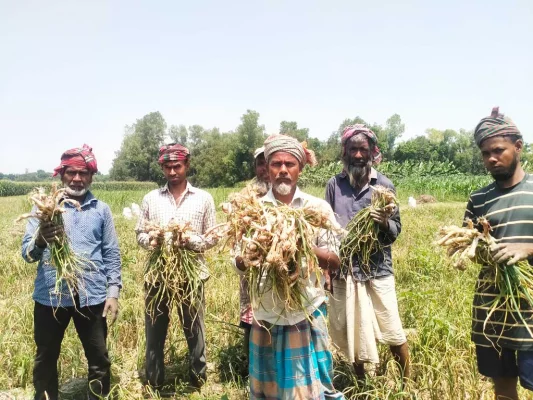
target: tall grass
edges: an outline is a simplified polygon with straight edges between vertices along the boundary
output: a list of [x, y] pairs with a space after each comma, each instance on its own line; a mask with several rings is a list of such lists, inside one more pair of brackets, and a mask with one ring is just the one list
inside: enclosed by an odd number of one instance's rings
[[[462, 220], [465, 197], [461, 202], [427, 205], [413, 209], [401, 206], [403, 231], [392, 248], [401, 316], [408, 335], [413, 365], [413, 381], [407, 394], [401, 389], [399, 373], [393, 364], [387, 348], [381, 347], [382, 360], [365, 386], [357, 386], [349, 365], [337, 353], [335, 383], [350, 398], [379, 400], [404, 398], [436, 400], [477, 399], [492, 400], [491, 385], [477, 373], [474, 347], [470, 340], [470, 311], [476, 273], [473, 269], [461, 273], [453, 269], [441, 250], [431, 244], [440, 225], [458, 224]], [[173, 315], [168, 335], [166, 351], [167, 381], [180, 394], [175, 398], [212, 399], [247, 399], [245, 371], [242, 349], [242, 333], [238, 327], [239, 309], [238, 281], [226, 253], [210, 252], [208, 258], [212, 275], [206, 286], [206, 333], [208, 368], [208, 382], [200, 393], [188, 394], [183, 383], [187, 380], [187, 347], [177, 316]], [[24, 197], [0, 198], [0, 222], [4, 228], [0, 235], [0, 362], [3, 367], [0, 371], [0, 391], [4, 390], [20, 399], [30, 398], [32, 390], [31, 376], [35, 347], [33, 341], [33, 304], [31, 298], [36, 264], [25, 264], [19, 254], [23, 225], [14, 225], [12, 221], [29, 207]], [[121, 248], [124, 288], [121, 294], [119, 319], [109, 332], [109, 345], [112, 362], [112, 384], [119, 399], [142, 399], [150, 396], [143, 387], [145, 345], [142, 282], [144, 255], [136, 246], [133, 221], [124, 219], [120, 214], [123, 207], [134, 201], [139, 203], [146, 191], [110, 192], [98, 191], [97, 195], [112, 206]], [[68, 399], [82, 399], [87, 370], [82, 347], [71, 324], [65, 336], [60, 361], [60, 384]], [[217, 206], [230, 190], [211, 191]], [[324, 192], [323, 187], [307, 191], [322, 197]], [[521, 398], [528, 398], [526, 391], [521, 391]]]

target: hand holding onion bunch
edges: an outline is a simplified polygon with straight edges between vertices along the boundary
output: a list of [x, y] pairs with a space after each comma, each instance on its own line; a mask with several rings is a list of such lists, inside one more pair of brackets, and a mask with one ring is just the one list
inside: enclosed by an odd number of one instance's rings
[[244, 190], [232, 197], [229, 203], [222, 204], [222, 209], [227, 215], [228, 220], [223, 230], [228, 242], [235, 250], [245, 268], [249, 283], [250, 296], [253, 307], [259, 307], [263, 295], [271, 290], [277, 301], [283, 304], [285, 310], [305, 310], [304, 301], [306, 281], [314, 275], [318, 284], [321, 272], [316, 255], [313, 250], [317, 236], [322, 233], [334, 240], [334, 229], [327, 213], [315, 207], [305, 206], [301, 208], [293, 208], [284, 204], [272, 204], [259, 200], [252, 190]]
[[441, 237], [436, 243], [448, 249], [448, 254], [454, 261], [454, 267], [462, 270], [466, 269], [466, 265], [468, 260], [489, 268], [489, 274], [484, 278], [498, 289], [498, 294], [488, 306], [489, 310], [485, 324], [487, 323], [491, 315], [496, 311], [502, 311], [506, 313], [515, 313], [524, 324], [532, 338], [533, 334], [529, 328], [522, 314], [525, 305], [528, 312], [533, 306], [533, 273], [532, 268], [526, 258], [528, 254], [515, 253], [505, 256], [502, 251], [509, 245], [498, 244], [490, 234], [491, 228], [488, 220], [483, 217], [477, 218], [477, 223], [481, 230], [476, 229], [473, 221], [466, 218], [464, 227], [446, 226], [440, 228], [439, 233]]
[[340, 247], [340, 254], [343, 267], [349, 269], [345, 273], [351, 271], [353, 267], [354, 257], [358, 259], [360, 267], [365, 273], [369, 274], [371, 269], [370, 260], [372, 255], [381, 249], [381, 245], [379, 239], [379, 234], [380, 230], [385, 230], [388, 226], [388, 220], [397, 209], [398, 203], [393, 191], [383, 186], [377, 185], [372, 187], [371, 204], [357, 213], [346, 227], [347, 233]]
[[[53, 183], [50, 194], [47, 194], [44, 188], [35, 188], [28, 197], [34, 208], [32, 212], [19, 216], [16, 221], [35, 217], [39, 222], [39, 228], [35, 233], [34, 241], [35, 245], [43, 248], [48, 246], [50, 253], [49, 265], [56, 268], [55, 294], [60, 295], [67, 294], [73, 297], [83, 286], [82, 274], [84, 266], [91, 267], [92, 263], [79, 255], [75, 254], [64, 231], [63, 213], [66, 211], [65, 204], [69, 203], [81, 211], [80, 203], [67, 197], [65, 188], [57, 188], [57, 184]], [[66, 294], [62, 289], [62, 281], [66, 284]]]
[[201, 265], [196, 252], [186, 248], [188, 242], [195, 234], [189, 223], [181, 224], [171, 219], [168, 225], [163, 226], [153, 223], [146, 224], [144, 230], [149, 236], [149, 258], [144, 278], [146, 283], [151, 288], [155, 288], [150, 292], [151, 297], [148, 307], [148, 313], [154, 321], [160, 313], [160, 306], [163, 305], [171, 309], [175, 306], [180, 307], [184, 304], [196, 304], [201, 298], [201, 279], [200, 275]]

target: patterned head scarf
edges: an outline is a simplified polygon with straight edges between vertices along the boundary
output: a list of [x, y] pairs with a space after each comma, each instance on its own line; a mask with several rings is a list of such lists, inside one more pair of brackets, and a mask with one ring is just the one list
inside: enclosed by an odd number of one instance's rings
[[374, 146], [374, 150], [372, 154], [372, 161], [374, 165], [379, 164], [382, 160], [382, 155], [378, 146], [377, 145], [377, 137], [373, 131], [368, 128], [363, 124], [356, 124], [354, 125], [349, 125], [344, 128], [342, 135], [341, 143], [343, 148], [343, 157], [346, 153], [346, 145], [350, 138], [360, 133], [364, 134], [373, 145]]
[[273, 153], [280, 151], [287, 152], [297, 158], [302, 168], [307, 164], [313, 166], [317, 164], [317, 160], [313, 151], [307, 148], [307, 144], [305, 141], [301, 143], [295, 138], [281, 134], [274, 134], [267, 138], [264, 143], [264, 148], [265, 158], [268, 160]]
[[162, 146], [159, 150], [159, 156], [158, 160], [159, 164], [163, 164], [169, 161], [182, 161], [188, 159], [190, 154], [189, 150], [185, 147], [179, 144], [171, 143], [173, 144], [169, 144]]
[[513, 135], [517, 135], [521, 140], [522, 136], [517, 127], [511, 119], [499, 113], [499, 107], [494, 107], [490, 116], [484, 118], [479, 122], [474, 131], [474, 137], [478, 148], [485, 139], [496, 136]]
[[97, 162], [92, 151], [92, 148], [85, 143], [82, 147], [74, 148], [66, 151], [62, 154], [61, 158], [61, 162], [59, 166], [54, 169], [53, 177], [63, 173], [65, 168], [71, 166], [69, 167], [85, 168], [93, 173], [97, 173]]

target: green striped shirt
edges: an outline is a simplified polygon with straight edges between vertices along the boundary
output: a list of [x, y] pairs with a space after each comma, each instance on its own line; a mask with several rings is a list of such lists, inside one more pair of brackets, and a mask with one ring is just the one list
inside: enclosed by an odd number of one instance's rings
[[[491, 234], [498, 242], [517, 243], [533, 243], [533, 177], [526, 173], [523, 180], [513, 187], [502, 189], [497, 186], [495, 182], [471, 194], [467, 206], [465, 217], [473, 219], [484, 216], [488, 219], [493, 230]], [[514, 313], [506, 313], [502, 311], [495, 311], [490, 313], [491, 307], [499, 292], [497, 288], [491, 284], [490, 277], [493, 272], [492, 268], [482, 267], [476, 285], [473, 304], [472, 339], [477, 345], [486, 346], [495, 346], [519, 350], [533, 350], [533, 338], [529, 333], [521, 319]], [[524, 319], [533, 333], [533, 309], [526, 303], [522, 301], [520, 306], [522, 315]]]

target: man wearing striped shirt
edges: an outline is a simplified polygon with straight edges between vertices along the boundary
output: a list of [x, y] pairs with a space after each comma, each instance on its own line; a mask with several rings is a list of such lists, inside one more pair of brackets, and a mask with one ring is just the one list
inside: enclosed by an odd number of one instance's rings
[[[180, 223], [189, 223], [197, 234], [188, 241], [187, 247], [197, 252], [203, 266], [200, 276], [205, 283], [209, 276], [202, 253], [214, 245], [215, 239], [206, 239], [203, 235], [216, 224], [214, 200], [210, 194], [191, 185], [186, 178], [190, 163], [190, 155], [188, 149], [178, 144], [169, 144], [160, 148], [158, 161], [167, 180], [166, 185], [147, 194], [143, 200], [140, 217], [135, 228], [139, 245], [149, 250], [150, 237], [143, 229], [148, 221], [163, 226], [168, 225], [171, 219]], [[182, 304], [178, 313], [189, 348], [189, 373], [190, 383], [193, 387], [200, 388], [206, 380], [206, 359], [204, 313], [205, 300], [202, 292], [200, 304]], [[157, 288], [147, 287], [145, 322], [146, 342], [146, 378], [151, 386], [160, 390], [164, 382], [164, 348], [169, 322], [169, 309], [162, 303], [158, 308], [158, 314], [153, 321], [148, 312], [148, 306]]]
[[[480, 148], [484, 164], [494, 179], [493, 183], [471, 194], [464, 218], [476, 219], [483, 216], [487, 218], [492, 228], [491, 234], [496, 240], [498, 244], [491, 249], [494, 260], [499, 263], [510, 265], [527, 258], [531, 264], [533, 253], [533, 177], [525, 173], [520, 163], [520, 155], [523, 149], [522, 137], [516, 125], [508, 118], [499, 113], [499, 109], [495, 106], [490, 117], [483, 118], [476, 127], [474, 134], [476, 143]], [[496, 310], [487, 317], [490, 306], [499, 290], [491, 283], [489, 268], [482, 268], [476, 286], [473, 305], [472, 339], [476, 345], [477, 360], [480, 373], [493, 379], [496, 399], [518, 399], [517, 388], [518, 377], [522, 387], [533, 391], [533, 339], [521, 319], [515, 314]], [[533, 309], [523, 300], [521, 306], [522, 313], [530, 330], [533, 330]]]

